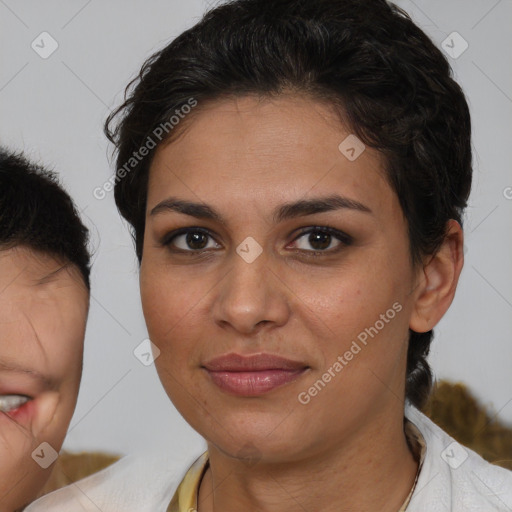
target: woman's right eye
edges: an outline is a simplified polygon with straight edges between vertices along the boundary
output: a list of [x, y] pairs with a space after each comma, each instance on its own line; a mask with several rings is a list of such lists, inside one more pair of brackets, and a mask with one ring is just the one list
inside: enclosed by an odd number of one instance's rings
[[215, 242], [211, 234], [207, 231], [203, 229], [193, 228], [185, 228], [170, 233], [165, 236], [161, 244], [167, 247], [172, 251], [181, 252], [198, 253], [205, 250], [209, 250], [218, 248], [221, 246]]

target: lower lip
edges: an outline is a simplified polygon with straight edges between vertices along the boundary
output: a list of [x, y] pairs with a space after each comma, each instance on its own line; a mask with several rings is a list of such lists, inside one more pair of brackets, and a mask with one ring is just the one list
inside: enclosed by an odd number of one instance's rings
[[36, 411], [36, 407], [35, 400], [33, 399], [15, 409], [5, 412], [0, 412], [0, 419], [5, 415], [14, 420], [18, 423], [23, 424], [28, 424], [35, 415]]
[[277, 369], [269, 370], [245, 372], [215, 371], [207, 371], [214, 383], [223, 390], [239, 396], [256, 396], [264, 394], [293, 381], [300, 377], [306, 370], [306, 368], [298, 370], [281, 370]]

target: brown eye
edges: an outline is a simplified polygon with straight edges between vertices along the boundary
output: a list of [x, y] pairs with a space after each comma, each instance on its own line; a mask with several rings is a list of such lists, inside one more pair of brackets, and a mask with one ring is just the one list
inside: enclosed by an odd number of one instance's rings
[[207, 246], [208, 236], [203, 233], [197, 232], [193, 232], [185, 235], [185, 243], [189, 248], [196, 249], [203, 249]]
[[310, 228], [302, 232], [302, 234], [294, 240], [295, 248], [306, 252], [317, 253], [325, 252], [326, 253], [335, 252], [343, 247], [351, 244], [353, 240], [350, 236], [333, 228], [325, 227], [319, 227], [317, 228]]
[[166, 235], [161, 244], [171, 249], [184, 252], [198, 252], [207, 249], [218, 248], [219, 246], [213, 239], [210, 233], [201, 229], [193, 228], [179, 230]]
[[320, 232], [316, 232], [314, 233], [310, 233], [308, 239], [308, 243], [316, 250], [323, 250], [327, 249], [330, 245], [333, 237], [329, 234]]

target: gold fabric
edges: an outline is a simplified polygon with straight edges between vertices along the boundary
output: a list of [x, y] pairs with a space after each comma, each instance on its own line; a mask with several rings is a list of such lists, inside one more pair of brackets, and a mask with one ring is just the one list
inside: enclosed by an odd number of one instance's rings
[[194, 462], [187, 472], [176, 490], [174, 495], [167, 509], [167, 512], [197, 512], [197, 502], [199, 485], [204, 474], [208, 466], [208, 452], [206, 451]]
[[[206, 451], [194, 462], [185, 475], [177, 489], [168, 507], [167, 512], [196, 512], [199, 486], [202, 478], [208, 466], [208, 452]], [[406, 437], [416, 459], [420, 463], [414, 484], [408, 496], [398, 512], [405, 512], [414, 492], [415, 488], [424, 458], [426, 449], [426, 444], [422, 435], [415, 425], [406, 419], [404, 423], [404, 429]]]

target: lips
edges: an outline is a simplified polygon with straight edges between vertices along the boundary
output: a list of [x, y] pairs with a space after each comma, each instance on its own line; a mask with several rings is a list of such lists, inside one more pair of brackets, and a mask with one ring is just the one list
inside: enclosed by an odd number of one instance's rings
[[31, 399], [29, 397], [22, 395], [0, 395], [0, 412], [9, 412], [13, 410], [17, 409], [23, 405]]
[[20, 424], [27, 426], [32, 423], [37, 415], [42, 394], [46, 391], [47, 387], [42, 378], [35, 377], [31, 374], [20, 373], [13, 371], [4, 370], [0, 372], [0, 420], [7, 419], [6, 416], [16, 420]]
[[309, 367], [303, 363], [266, 353], [247, 356], [231, 353], [212, 359], [203, 365], [214, 384], [224, 391], [239, 396], [258, 396], [264, 394], [293, 381], [300, 377]]
[[232, 353], [212, 359], [203, 366], [210, 371], [245, 372], [250, 371], [281, 370], [297, 370], [307, 368], [305, 364], [278, 356], [265, 353], [247, 356]]
[[28, 424], [32, 419], [36, 413], [36, 404], [34, 399], [23, 395], [14, 395], [0, 395], [0, 421], [4, 415], [8, 416], [13, 419], [22, 424]]

